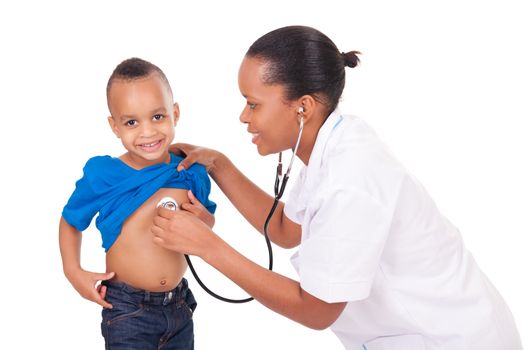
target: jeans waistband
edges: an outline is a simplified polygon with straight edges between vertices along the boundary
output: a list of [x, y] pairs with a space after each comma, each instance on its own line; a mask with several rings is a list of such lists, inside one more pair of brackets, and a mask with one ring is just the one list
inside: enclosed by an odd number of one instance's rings
[[176, 303], [184, 299], [188, 290], [188, 282], [184, 277], [179, 284], [172, 290], [164, 292], [153, 292], [135, 288], [125, 283], [121, 282], [108, 280], [106, 281], [102, 281], [101, 284], [107, 287], [107, 294], [111, 294], [116, 292], [120, 292], [128, 297], [135, 302], [140, 302], [151, 305], [167, 305], [176, 302]]

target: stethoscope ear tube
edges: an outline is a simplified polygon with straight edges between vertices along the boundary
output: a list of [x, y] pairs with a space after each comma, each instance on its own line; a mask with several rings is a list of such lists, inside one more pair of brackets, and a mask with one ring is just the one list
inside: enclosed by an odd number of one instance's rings
[[278, 194], [276, 197], [276, 200], [278, 200], [283, 196], [286, 185], [288, 181], [289, 177], [288, 173], [286, 174], [285, 174], [283, 178], [282, 185]]

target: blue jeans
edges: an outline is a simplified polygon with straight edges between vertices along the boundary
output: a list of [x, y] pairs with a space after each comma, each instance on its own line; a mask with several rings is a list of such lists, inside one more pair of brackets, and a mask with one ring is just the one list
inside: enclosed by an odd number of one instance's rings
[[106, 345], [106, 349], [117, 350], [134, 350], [165, 349], [190, 350], [194, 349], [194, 337], [192, 316], [197, 304], [193, 295], [188, 286], [187, 280], [183, 278], [180, 284], [170, 292], [151, 292], [135, 288], [123, 283], [111, 281], [102, 281], [103, 285], [107, 286], [106, 300], [113, 305], [113, 309], [103, 309], [101, 329]]

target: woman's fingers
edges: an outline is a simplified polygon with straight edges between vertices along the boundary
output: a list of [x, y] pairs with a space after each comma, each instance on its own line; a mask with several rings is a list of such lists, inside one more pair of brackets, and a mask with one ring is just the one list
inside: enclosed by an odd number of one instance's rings
[[154, 225], [151, 227], [151, 231], [154, 235], [156, 237], [160, 238], [164, 233], [164, 229], [156, 225]]
[[199, 200], [195, 196], [191, 190], [189, 190], [188, 193], [188, 198], [192, 204], [197, 206], [204, 207]]
[[190, 168], [196, 161], [197, 154], [194, 150], [197, 148], [196, 146], [184, 143], [177, 143], [172, 146], [174, 150], [175, 150], [180, 153], [179, 154], [187, 156], [179, 163], [177, 167], [177, 171], [181, 171]]
[[179, 164], [177, 168], [178, 171], [181, 171], [190, 167], [195, 163], [199, 163], [206, 167], [207, 171], [211, 171], [210, 170], [218, 156], [220, 156], [220, 153], [212, 149], [207, 148], [183, 143], [178, 143], [170, 146], [170, 151], [174, 151], [174, 153], [187, 155]]
[[164, 239], [160, 238], [159, 236], [155, 235], [153, 238], [153, 242], [158, 245], [163, 246], [165, 245], [165, 243]]
[[176, 215], [176, 211], [170, 210], [161, 206], [157, 208], [157, 216], [154, 217], [154, 224], [163, 227], [165, 227], [165, 225], [172, 217]]
[[158, 215], [154, 217], [151, 229], [154, 243], [167, 249], [190, 255], [198, 255], [203, 252], [203, 247], [207, 247], [206, 239], [207, 235], [213, 232], [196, 216], [193, 213], [180, 210], [174, 212], [163, 208], [158, 208]]
[[199, 147], [190, 144], [184, 143], [177, 143], [169, 146], [169, 152], [185, 157], [179, 164], [177, 167], [177, 171], [181, 171], [190, 168], [196, 160], [196, 156], [194, 150]]
[[181, 207], [182, 209], [191, 213], [197, 217], [211, 228], [214, 226], [215, 221], [215, 217], [209, 212], [207, 208], [202, 205], [202, 204], [194, 195], [190, 190], [188, 193], [188, 198], [190, 202], [182, 203]]
[[202, 204], [194, 195], [190, 189], [188, 192], [188, 198], [190, 202], [182, 203], [181, 206], [183, 210], [189, 211], [195, 214], [198, 214], [198, 212], [205, 208]]
[[189, 144], [183, 143], [175, 143], [177, 144], [170, 145], [169, 150], [172, 153], [176, 154], [180, 156], [184, 156], [188, 154], [191, 149], [195, 147], [195, 146]]

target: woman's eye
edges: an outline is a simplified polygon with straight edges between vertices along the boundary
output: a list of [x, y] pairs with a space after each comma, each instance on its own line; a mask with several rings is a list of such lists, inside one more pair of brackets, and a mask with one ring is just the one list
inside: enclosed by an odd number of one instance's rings
[[135, 126], [137, 122], [135, 121], [137, 120], [128, 120], [126, 123], [127, 126]]
[[163, 115], [159, 114], [155, 115], [153, 117], [154, 120], [159, 121], [163, 119], [164, 117]]

